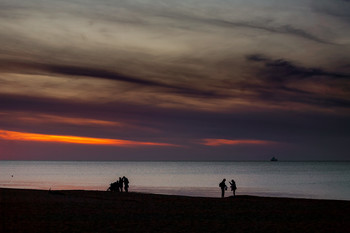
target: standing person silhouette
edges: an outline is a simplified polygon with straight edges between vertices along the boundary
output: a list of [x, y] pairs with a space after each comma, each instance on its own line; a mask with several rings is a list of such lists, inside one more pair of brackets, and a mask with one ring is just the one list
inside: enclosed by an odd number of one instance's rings
[[118, 180], [115, 182], [114, 191], [119, 192], [120, 190], [119, 189], [119, 185], [120, 185]]
[[220, 182], [219, 186], [221, 189], [221, 197], [224, 198], [225, 190], [227, 190], [227, 187], [225, 183], [226, 179], [223, 179], [221, 183]]
[[228, 183], [230, 183], [231, 191], [233, 191], [233, 196], [235, 196], [235, 192], [237, 188], [236, 185], [235, 181], [232, 179], [231, 182]]
[[119, 185], [118, 190], [119, 188], [120, 192], [123, 192], [123, 180], [120, 176], [119, 178]]
[[128, 191], [129, 186], [129, 182], [128, 177], [127, 179], [124, 175], [123, 177], [124, 187], [126, 194]]

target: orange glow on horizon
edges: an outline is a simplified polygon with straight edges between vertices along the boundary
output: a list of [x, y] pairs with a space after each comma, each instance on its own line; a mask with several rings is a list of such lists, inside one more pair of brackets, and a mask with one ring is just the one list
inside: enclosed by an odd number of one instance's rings
[[244, 144], [259, 145], [263, 145], [274, 144], [275, 142], [264, 140], [259, 140], [241, 139], [230, 140], [228, 139], [202, 139], [200, 143], [200, 144], [208, 146], [214, 146], [233, 145], [240, 145]]
[[64, 135], [52, 135], [31, 133], [11, 131], [4, 130], [0, 130], [0, 139], [8, 140], [21, 141], [49, 142], [63, 143], [80, 144], [98, 145], [117, 146], [123, 147], [144, 146], [178, 146], [178, 145], [166, 143], [150, 142], [134, 141], [130, 140], [114, 139], [100, 138], [84, 137]]

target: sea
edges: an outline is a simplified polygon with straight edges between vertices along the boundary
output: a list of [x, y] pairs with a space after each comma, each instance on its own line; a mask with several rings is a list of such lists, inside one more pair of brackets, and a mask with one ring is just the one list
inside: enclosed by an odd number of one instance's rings
[[[235, 180], [237, 187], [236, 195], [250, 195], [270, 197], [282, 197], [345, 200], [350, 200], [350, 162], [327, 162], [323, 161], [293, 162], [281, 161], [277, 162], [263, 161], [207, 161], [203, 162], [179, 161], [0, 161], [0, 188], [10, 188], [52, 190], [94, 190], [105, 191], [111, 183], [124, 176], [128, 178], [130, 182], [129, 191], [134, 192], [152, 193], [170, 195], [196, 196], [207, 197], [220, 197], [221, 193], [219, 184], [225, 177], [227, 186], [229, 186], [228, 181]], [[224, 195], [231, 196], [232, 192], [228, 189]]]

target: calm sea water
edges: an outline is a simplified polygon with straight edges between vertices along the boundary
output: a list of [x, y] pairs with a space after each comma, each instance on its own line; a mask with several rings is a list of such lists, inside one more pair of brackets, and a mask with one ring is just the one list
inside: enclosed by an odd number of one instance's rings
[[[234, 179], [237, 184], [237, 195], [246, 195], [244, 194], [263, 196], [296, 197], [306, 198], [327, 199], [350, 200], [350, 162], [125, 162], [115, 161], [111, 162], [71, 161], [0, 161], [0, 187], [12, 188], [49, 189], [71, 189], [94, 190], [106, 190], [111, 182], [113, 182], [120, 176], [128, 176], [130, 183], [130, 191], [195, 196], [220, 197], [220, 189], [218, 185], [224, 177], [228, 180]], [[231, 192], [227, 191], [226, 196], [231, 195]]]

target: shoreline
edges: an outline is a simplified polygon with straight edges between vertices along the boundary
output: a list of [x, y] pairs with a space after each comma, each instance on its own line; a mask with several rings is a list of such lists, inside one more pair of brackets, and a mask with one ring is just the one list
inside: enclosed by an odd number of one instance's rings
[[[132, 185], [128, 191], [136, 193], [153, 194], [176, 196], [198, 197], [209, 198], [220, 198], [221, 194], [221, 189], [214, 187], [158, 187], [138, 186]], [[265, 190], [256, 191], [252, 191], [247, 188], [240, 188], [240, 191], [236, 191], [236, 195], [243, 196], [265, 197], [268, 198], [284, 198], [299, 199], [322, 200], [329, 200], [346, 201], [350, 201], [350, 199], [332, 198], [327, 198], [320, 196], [302, 193], [293, 193], [273, 192]], [[93, 187], [95, 186], [88, 187], [84, 186], [78, 187], [73, 185], [71, 186], [56, 186], [42, 188], [38, 187], [28, 187], [24, 186], [19, 188], [17, 184], [12, 187], [10, 186], [0, 186], [0, 189], [6, 189], [29, 190], [36, 190], [47, 191], [51, 188], [52, 190], [69, 191], [106, 191], [107, 186], [102, 188], [99, 186]], [[232, 191], [225, 191], [225, 197], [228, 197], [232, 195]]]
[[57, 190], [50, 192], [48, 190], [16, 189], [0, 188], [0, 213], [1, 219], [0, 232], [150, 232], [335, 232], [347, 232], [350, 227], [350, 201], [334, 200], [323, 200], [291, 198], [264, 197], [241, 195], [234, 197], [218, 198], [196, 197], [131, 192], [127, 193], [115, 193], [103, 191], [63, 190]]

